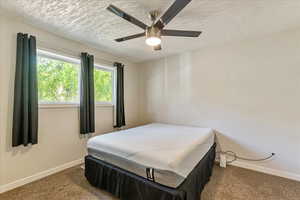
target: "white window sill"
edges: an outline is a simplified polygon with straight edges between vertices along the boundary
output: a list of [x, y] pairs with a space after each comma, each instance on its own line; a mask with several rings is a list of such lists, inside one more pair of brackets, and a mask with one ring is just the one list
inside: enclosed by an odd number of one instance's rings
[[42, 109], [53, 109], [57, 108], [55, 109], [60, 108], [75, 108], [79, 107], [79, 104], [70, 104], [72, 103], [68, 104], [61, 104], [57, 103], [57, 104], [52, 103], [54, 104], [48, 103], [50, 104], [44, 103], [43, 104], [39, 104], [39, 108]]
[[[79, 108], [80, 106], [80, 105], [75, 103], [65, 104], [61, 103], [63, 104], [57, 103], [58, 104], [52, 103], [54, 104], [48, 103], [50, 104], [44, 103], [40, 104], [39, 105], [39, 109], [52, 109], [69, 108]], [[96, 102], [95, 107], [113, 107], [114, 105], [110, 103], [97, 103]]]
[[112, 107], [115, 105], [113, 103], [105, 102], [96, 102], [95, 105], [97, 107]]

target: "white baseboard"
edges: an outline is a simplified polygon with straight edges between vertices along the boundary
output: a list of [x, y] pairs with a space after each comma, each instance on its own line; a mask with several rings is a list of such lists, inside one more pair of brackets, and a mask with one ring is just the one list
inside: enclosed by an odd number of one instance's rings
[[[83, 158], [62, 165], [36, 174], [4, 185], [0, 187], [0, 193], [2, 193], [11, 190], [29, 183], [43, 178], [48, 176], [59, 172], [77, 165], [83, 164], [84, 160]], [[253, 164], [248, 163], [239, 161], [235, 161], [235, 162], [229, 164], [231, 165], [243, 168], [260, 172], [268, 174], [285, 178], [297, 181], [300, 181], [300, 174], [292, 173], [273, 169], [260, 166]]]
[[46, 170], [25, 178], [17, 180], [17, 181], [0, 186], [0, 193], [2, 193], [11, 190], [29, 183], [40, 179], [56, 173], [72, 167], [83, 163], [84, 161], [84, 159], [82, 158], [59, 166], [51, 169]]
[[239, 161], [235, 161], [229, 164], [230, 165], [231, 165], [243, 168], [260, 172], [267, 174], [281, 177], [297, 181], [300, 181], [300, 174], [293, 173], [279, 170], [269, 168], [248, 163]]

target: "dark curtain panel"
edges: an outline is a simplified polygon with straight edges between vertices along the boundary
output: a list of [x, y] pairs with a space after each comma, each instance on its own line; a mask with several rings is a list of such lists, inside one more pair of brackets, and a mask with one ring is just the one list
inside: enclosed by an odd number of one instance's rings
[[93, 56], [88, 54], [89, 53], [82, 53], [81, 56], [81, 80], [80, 85], [81, 83], [80, 98], [80, 133], [82, 134], [86, 134], [95, 132], [95, 112], [94, 91], [94, 58]]
[[117, 69], [117, 82], [116, 101], [116, 123], [114, 127], [118, 128], [126, 125], [125, 121], [124, 102], [124, 65], [116, 62], [114, 65]]
[[38, 111], [37, 78], [37, 64], [36, 51], [37, 53], [36, 44], [36, 38], [27, 34], [18, 33], [17, 38], [16, 70], [15, 75], [14, 102], [13, 119], [12, 142], [12, 146], [17, 146], [22, 145], [26, 146], [31, 143], [32, 144], [37, 144], [38, 140]]

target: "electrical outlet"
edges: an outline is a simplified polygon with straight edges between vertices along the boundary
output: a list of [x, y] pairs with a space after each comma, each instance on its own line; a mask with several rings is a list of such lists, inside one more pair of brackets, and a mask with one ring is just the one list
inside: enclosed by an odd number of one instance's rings
[[226, 168], [227, 160], [226, 153], [220, 153], [220, 167], [225, 168]]

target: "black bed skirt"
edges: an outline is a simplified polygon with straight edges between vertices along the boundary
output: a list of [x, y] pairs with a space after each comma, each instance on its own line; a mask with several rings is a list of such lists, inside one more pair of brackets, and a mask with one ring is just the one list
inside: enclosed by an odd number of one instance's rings
[[181, 185], [176, 188], [173, 188], [156, 183], [134, 174], [130, 172], [90, 156], [85, 156], [85, 175], [90, 184], [96, 187], [111, 193], [122, 200], [199, 200], [202, 190], [211, 177], [215, 158], [215, 151], [216, 145], [215, 143], [207, 153], [192, 171]]

